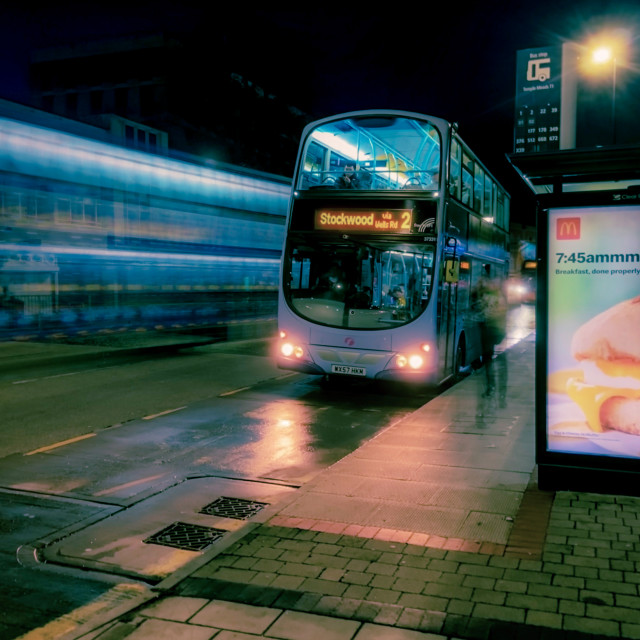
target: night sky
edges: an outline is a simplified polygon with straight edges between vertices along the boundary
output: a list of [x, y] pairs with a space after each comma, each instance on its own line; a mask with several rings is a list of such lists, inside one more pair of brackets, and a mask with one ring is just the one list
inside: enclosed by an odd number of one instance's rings
[[[500, 178], [507, 164], [504, 155], [512, 151], [516, 50], [557, 45], [569, 40], [580, 42], [607, 27], [623, 26], [631, 31], [635, 58], [640, 61], [640, 3], [634, 2], [543, 0], [537, 2], [489, 1], [465, 11], [459, 2], [408, 4], [324, 3], [295, 10], [251, 8], [234, 3], [212, 3], [205, 9], [202, 2], [159, 0], [155, 2], [96, 2], [9, 3], [17, 6], [0, 8], [0, 98], [28, 102], [27, 67], [30, 49], [108, 36], [160, 32], [187, 34], [194, 45], [194, 65], [200, 65], [206, 78], [206, 69], [222, 66], [241, 74], [308, 113], [319, 117], [342, 111], [365, 108], [392, 108], [416, 111], [459, 122], [461, 135]], [[638, 65], [631, 64], [620, 76], [620, 82], [639, 85]], [[640, 92], [623, 93], [621, 86], [620, 100], [633, 101], [633, 119], [637, 120], [635, 105]]]

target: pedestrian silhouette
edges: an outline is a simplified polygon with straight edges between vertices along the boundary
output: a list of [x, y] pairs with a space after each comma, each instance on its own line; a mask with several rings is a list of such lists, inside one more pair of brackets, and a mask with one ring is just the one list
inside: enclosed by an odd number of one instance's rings
[[506, 335], [506, 317], [507, 307], [506, 298], [499, 282], [491, 278], [491, 265], [485, 263], [480, 279], [471, 293], [471, 306], [474, 318], [478, 326], [481, 344], [481, 363], [485, 376], [485, 382], [482, 397], [486, 398], [494, 396], [497, 390], [500, 406], [506, 406], [506, 360], [504, 356], [500, 357], [497, 366], [494, 360], [496, 346], [502, 342]]

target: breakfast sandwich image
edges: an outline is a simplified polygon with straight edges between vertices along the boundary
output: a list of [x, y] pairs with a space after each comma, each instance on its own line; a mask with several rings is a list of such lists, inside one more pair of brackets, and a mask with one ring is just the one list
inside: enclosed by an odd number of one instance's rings
[[612, 430], [634, 435], [640, 435], [640, 296], [618, 303], [592, 318], [576, 330], [571, 343], [571, 353], [579, 366], [574, 376], [567, 378], [566, 393], [581, 409], [589, 429], [597, 434]]

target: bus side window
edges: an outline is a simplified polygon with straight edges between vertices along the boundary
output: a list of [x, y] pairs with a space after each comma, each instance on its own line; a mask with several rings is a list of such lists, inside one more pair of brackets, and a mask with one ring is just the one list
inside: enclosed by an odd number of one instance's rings
[[485, 176], [484, 193], [484, 197], [482, 215], [486, 218], [490, 218], [495, 220], [494, 209], [494, 202], [495, 186], [491, 178], [487, 175]]
[[450, 179], [449, 186], [449, 194], [459, 199], [460, 197], [461, 175], [461, 157], [460, 159], [461, 147], [457, 140], [453, 139], [451, 143], [449, 178]]
[[474, 165], [473, 159], [463, 152], [462, 182], [462, 203], [471, 206], [473, 201], [473, 195]]
[[482, 202], [484, 191], [484, 171], [477, 163], [475, 167], [474, 186], [474, 190], [473, 207], [475, 211], [482, 214]]
[[308, 188], [312, 186], [320, 184], [322, 177], [324, 167], [325, 149], [315, 142], [311, 142], [306, 151], [303, 169], [300, 180], [300, 188]]

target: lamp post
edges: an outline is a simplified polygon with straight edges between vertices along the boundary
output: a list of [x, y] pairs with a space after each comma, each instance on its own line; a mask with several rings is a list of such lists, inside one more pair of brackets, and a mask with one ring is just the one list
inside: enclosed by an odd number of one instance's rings
[[612, 106], [611, 110], [612, 130], [612, 141], [615, 146], [617, 141], [616, 122], [616, 98], [617, 66], [617, 58], [614, 49], [609, 46], [601, 46], [593, 50], [592, 57], [592, 62], [599, 65], [601, 64], [605, 64], [611, 61], [612, 65]]
[[587, 71], [595, 72], [597, 68], [608, 70], [611, 64], [612, 76], [611, 120], [613, 145], [617, 144], [617, 95], [618, 67], [625, 66], [628, 57], [632, 33], [626, 28], [614, 28], [600, 34], [591, 39], [585, 48], [591, 53], [588, 57], [589, 62]]

